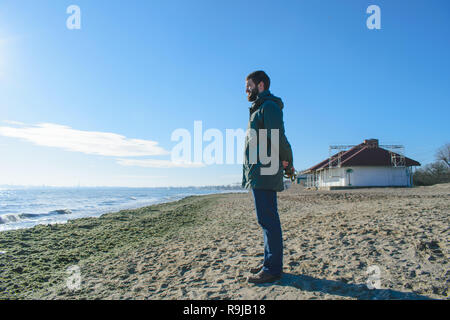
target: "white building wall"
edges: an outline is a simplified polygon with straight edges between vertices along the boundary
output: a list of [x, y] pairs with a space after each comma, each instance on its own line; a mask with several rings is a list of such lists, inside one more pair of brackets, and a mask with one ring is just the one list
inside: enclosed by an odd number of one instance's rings
[[[331, 170], [325, 170], [320, 172], [319, 175], [318, 187], [341, 186], [349, 186], [349, 182], [353, 186], [357, 187], [382, 186], [410, 186], [410, 170], [405, 167], [392, 167], [388, 166], [384, 167], [374, 166], [357, 166], [353, 167], [332, 168]], [[349, 173], [345, 171], [352, 168], [353, 172]]]
[[345, 177], [345, 168], [334, 168], [330, 170], [324, 170], [320, 172], [318, 185], [319, 187], [338, 186], [346, 186]]

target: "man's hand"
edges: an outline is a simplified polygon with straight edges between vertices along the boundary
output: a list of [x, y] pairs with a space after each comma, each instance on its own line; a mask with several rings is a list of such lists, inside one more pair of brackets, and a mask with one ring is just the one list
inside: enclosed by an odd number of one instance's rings
[[[282, 166], [283, 164], [284, 169], [287, 169], [289, 165], [289, 162], [287, 161], [282, 161]], [[291, 171], [291, 174], [294, 174], [295, 173], [295, 169], [293, 166], [290, 171]]]

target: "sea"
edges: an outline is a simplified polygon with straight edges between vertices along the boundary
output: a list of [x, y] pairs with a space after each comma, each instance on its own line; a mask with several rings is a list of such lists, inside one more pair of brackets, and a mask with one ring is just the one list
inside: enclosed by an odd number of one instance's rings
[[10, 230], [28, 228], [41, 224], [65, 223], [69, 220], [87, 217], [98, 217], [105, 213], [114, 212], [126, 209], [133, 209], [155, 204], [179, 200], [187, 196], [234, 192], [247, 192], [237, 186], [217, 187], [184, 187], [150, 188], [102, 187], [0, 187], [0, 232]]

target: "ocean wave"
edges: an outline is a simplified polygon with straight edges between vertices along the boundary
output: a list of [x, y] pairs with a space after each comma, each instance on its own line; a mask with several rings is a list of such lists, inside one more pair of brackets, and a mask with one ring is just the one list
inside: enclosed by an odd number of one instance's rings
[[118, 203], [120, 203], [120, 201], [116, 200], [106, 200], [108, 201], [103, 201], [98, 204], [100, 206], [109, 206], [114, 205]]
[[57, 209], [59, 210], [54, 210], [47, 213], [28, 213], [12, 214], [8, 214], [0, 216], [0, 224], [5, 224], [10, 223], [19, 222], [23, 220], [33, 219], [37, 219], [43, 217], [59, 215], [67, 215], [72, 213], [72, 211], [68, 209]]

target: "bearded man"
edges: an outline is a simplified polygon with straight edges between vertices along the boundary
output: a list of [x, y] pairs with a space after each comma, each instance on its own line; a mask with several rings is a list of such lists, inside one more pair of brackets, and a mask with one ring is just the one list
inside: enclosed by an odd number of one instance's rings
[[[283, 174], [283, 169], [290, 173], [295, 172], [291, 147], [285, 135], [282, 109], [284, 105], [281, 99], [272, 95], [269, 90], [270, 84], [270, 79], [264, 71], [255, 71], [246, 77], [246, 90], [248, 102], [253, 102], [249, 111], [250, 115], [245, 145], [242, 186], [251, 190], [254, 198], [255, 208], [258, 224], [262, 227], [264, 242], [264, 261], [262, 265], [249, 271], [255, 275], [248, 278], [248, 282], [257, 284], [273, 282], [281, 278], [283, 266], [283, 246], [281, 225], [277, 208], [277, 192], [284, 191]], [[270, 150], [270, 159], [276, 163], [267, 163], [265, 153]], [[267, 150], [262, 150], [265, 146]]]

